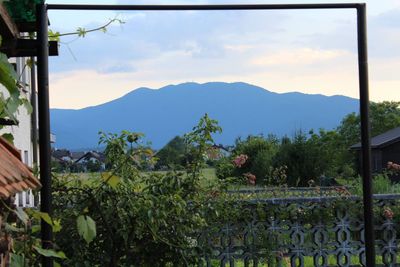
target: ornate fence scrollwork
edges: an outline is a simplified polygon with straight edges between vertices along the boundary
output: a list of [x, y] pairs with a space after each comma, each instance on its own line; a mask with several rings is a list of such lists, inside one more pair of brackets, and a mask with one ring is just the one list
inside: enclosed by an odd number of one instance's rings
[[[202, 232], [198, 239], [199, 249], [203, 254], [202, 258], [205, 266], [318, 266], [365, 266], [364, 227], [362, 213], [362, 200], [356, 196], [340, 197], [327, 195], [318, 197], [304, 197], [256, 199], [248, 202], [247, 208], [252, 210], [252, 217], [244, 222], [229, 223]], [[374, 195], [375, 205], [377, 210], [375, 215], [376, 247], [377, 258], [381, 266], [399, 266], [397, 260], [399, 249], [399, 240], [397, 235], [400, 225], [400, 220], [395, 220], [392, 210], [400, 205], [400, 195]], [[260, 204], [266, 215], [262, 219], [257, 212], [260, 208]], [[207, 250], [201, 246], [212, 248]]]

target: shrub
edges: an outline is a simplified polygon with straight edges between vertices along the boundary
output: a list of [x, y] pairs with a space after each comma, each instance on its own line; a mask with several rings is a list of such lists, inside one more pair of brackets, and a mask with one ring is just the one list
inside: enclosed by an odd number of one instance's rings
[[[206, 219], [216, 218], [214, 210], [207, 201], [221, 195], [218, 185], [210, 188], [200, 186], [201, 170], [205, 160], [204, 153], [213, 142], [211, 134], [220, 130], [215, 121], [204, 116], [190, 134], [185, 136], [185, 142], [193, 148], [192, 154], [193, 160], [187, 167], [187, 172], [145, 173], [138, 171], [144, 162], [148, 161], [149, 150], [139, 145], [141, 135], [124, 131], [119, 135], [102, 133], [100, 141], [106, 145], [105, 153], [111, 172], [87, 181], [74, 180], [70, 181], [59, 180], [55, 183], [53, 192], [55, 214], [63, 220], [62, 231], [56, 235], [56, 240], [68, 257], [63, 263], [68, 266], [187, 266], [200, 260], [194, 249], [196, 232], [207, 225]], [[76, 228], [76, 224], [82, 222], [86, 218], [92, 218], [96, 224], [96, 238], [86, 238]]]
[[242, 155], [246, 157], [245, 162], [239, 166], [236, 166], [234, 173], [237, 176], [242, 176], [245, 174], [250, 173], [256, 177], [257, 184], [269, 184], [275, 180], [271, 176], [273, 169], [273, 160], [278, 150], [278, 144], [276, 138], [273, 136], [269, 136], [267, 139], [262, 136], [249, 136], [246, 140], [242, 141], [240, 139], [236, 141], [236, 146], [233, 152], [233, 156], [232, 160], [236, 157]]
[[230, 157], [224, 157], [217, 161], [215, 168], [216, 168], [216, 174], [217, 178], [222, 179], [220, 180], [225, 179], [234, 176], [234, 170], [235, 168], [232, 162]]

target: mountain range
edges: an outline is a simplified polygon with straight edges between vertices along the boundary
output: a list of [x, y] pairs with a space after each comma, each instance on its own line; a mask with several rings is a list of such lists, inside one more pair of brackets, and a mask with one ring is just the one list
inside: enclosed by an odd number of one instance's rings
[[218, 120], [219, 124], [223, 129], [223, 133], [215, 136], [216, 142], [227, 145], [232, 144], [237, 137], [245, 137], [250, 134], [265, 134], [272, 133], [278, 136], [286, 135], [291, 136], [297, 131], [323, 128], [332, 129], [339, 125], [344, 116], [352, 112], [358, 112], [359, 104], [357, 99], [341, 96], [330, 96], [305, 94], [296, 92], [288, 93], [275, 93], [254, 85], [240, 82], [234, 83], [212, 82], [203, 84], [195, 83], [185, 83], [177, 85], [169, 85], [156, 90], [147, 88], [139, 88], [115, 100], [99, 105], [76, 110], [68, 109], [51, 109], [51, 128], [57, 139], [56, 148], [76, 149], [97, 147], [99, 130], [116, 134], [122, 130], [127, 130], [144, 133], [146, 141], [151, 141], [153, 148], [159, 149], [175, 136], [189, 132], [206, 112], [213, 119]]

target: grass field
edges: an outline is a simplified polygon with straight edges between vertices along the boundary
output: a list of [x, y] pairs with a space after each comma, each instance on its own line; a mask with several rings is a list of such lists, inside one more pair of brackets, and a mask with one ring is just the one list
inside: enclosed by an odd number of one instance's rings
[[[206, 169], [202, 169], [202, 180], [204, 184], [205, 185], [209, 185], [215, 183], [217, 180], [216, 174], [214, 168], [204, 168]], [[96, 172], [94, 173], [80, 173], [62, 174], [58, 174], [62, 177], [64, 176], [70, 178], [68, 179], [74, 178], [82, 180], [86, 180], [94, 178], [94, 179], [97, 178], [101, 177], [101, 173]], [[168, 171], [156, 171], [154, 173], [165, 173]], [[146, 173], [151, 173], [153, 172], [143, 172]]]

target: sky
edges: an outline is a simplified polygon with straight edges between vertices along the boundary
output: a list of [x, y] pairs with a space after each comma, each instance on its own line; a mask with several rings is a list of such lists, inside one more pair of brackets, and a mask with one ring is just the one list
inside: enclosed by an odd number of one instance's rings
[[[69, 36], [61, 39], [60, 55], [50, 59], [50, 104], [52, 108], [69, 108], [76, 109], [101, 104], [122, 96], [138, 87], [160, 88], [167, 85], [188, 82], [245, 82], [263, 87], [268, 90], [280, 93], [297, 91], [310, 94], [341, 95], [359, 98], [357, 59], [356, 10], [321, 10], [275, 11], [194, 11], [166, 12], [50, 11], [50, 28], [61, 33], [74, 32], [79, 26], [89, 30], [103, 25], [113, 18], [118, 18], [125, 23], [113, 23], [105, 33], [99, 31], [87, 34], [84, 38]], [[336, 0], [337, 3], [366, 2], [368, 10], [368, 41], [370, 88], [370, 98], [374, 101], [400, 101], [400, 4], [400, 0], [388, 0], [346, 1]], [[333, 2], [322, 0], [317, 1], [217, 0], [188, 0], [184, 1], [162, 0], [98, 0], [94, 1], [60, 0], [48, 0], [47, 3], [126, 4], [193, 4], [300, 3]]]

